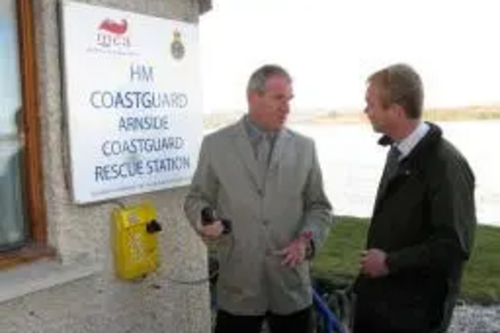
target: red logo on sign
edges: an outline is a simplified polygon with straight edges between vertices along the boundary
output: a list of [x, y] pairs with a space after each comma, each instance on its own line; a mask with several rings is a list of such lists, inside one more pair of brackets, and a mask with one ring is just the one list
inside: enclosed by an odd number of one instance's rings
[[100, 25], [98, 29], [103, 30], [113, 34], [119, 35], [123, 35], [127, 30], [128, 25], [127, 20], [123, 19], [122, 18], [121, 22], [114, 21], [110, 19], [105, 19]]
[[97, 35], [97, 44], [104, 48], [119, 48], [121, 49], [131, 47], [130, 39], [127, 32], [129, 27], [128, 25], [128, 21], [124, 19], [115, 21], [107, 18], [99, 24]]

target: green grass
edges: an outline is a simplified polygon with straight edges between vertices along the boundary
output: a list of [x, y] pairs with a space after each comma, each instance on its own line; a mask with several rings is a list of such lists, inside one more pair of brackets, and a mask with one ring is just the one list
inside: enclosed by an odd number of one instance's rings
[[[313, 274], [317, 277], [336, 281], [336, 283], [350, 281], [354, 278], [358, 270], [359, 255], [364, 246], [368, 223], [366, 219], [347, 217], [339, 217], [338, 222], [334, 227], [326, 243], [313, 263]], [[472, 256], [466, 266], [462, 286], [461, 298], [468, 302], [484, 304], [500, 303], [500, 228], [496, 227], [479, 225], [476, 234], [475, 245]]]

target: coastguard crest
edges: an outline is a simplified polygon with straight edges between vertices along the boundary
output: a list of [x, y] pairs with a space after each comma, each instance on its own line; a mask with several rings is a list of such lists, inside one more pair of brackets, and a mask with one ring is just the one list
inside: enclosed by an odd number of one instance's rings
[[176, 29], [173, 33], [173, 40], [171, 44], [171, 53], [174, 59], [179, 60], [180, 60], [184, 57], [185, 53], [185, 47], [182, 42], [181, 37], [181, 33], [177, 30]]

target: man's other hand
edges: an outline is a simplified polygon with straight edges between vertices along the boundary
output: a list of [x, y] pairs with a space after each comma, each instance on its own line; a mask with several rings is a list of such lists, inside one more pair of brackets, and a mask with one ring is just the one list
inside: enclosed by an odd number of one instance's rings
[[360, 269], [361, 273], [373, 278], [386, 276], [389, 272], [386, 262], [387, 254], [383, 251], [379, 249], [369, 249], [362, 252], [360, 262]]
[[281, 263], [283, 265], [293, 267], [303, 262], [306, 258], [307, 250], [310, 245], [312, 235], [309, 231], [305, 233], [303, 233], [288, 246], [286, 248], [276, 251], [274, 255], [283, 256], [284, 258]]

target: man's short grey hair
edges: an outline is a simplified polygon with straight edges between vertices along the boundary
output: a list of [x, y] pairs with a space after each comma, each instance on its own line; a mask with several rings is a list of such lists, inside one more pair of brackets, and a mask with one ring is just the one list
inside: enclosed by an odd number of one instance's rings
[[250, 77], [247, 87], [247, 95], [251, 92], [256, 92], [261, 94], [265, 92], [266, 83], [269, 78], [273, 76], [280, 76], [285, 77], [288, 81], [292, 82], [292, 79], [288, 72], [285, 69], [278, 65], [269, 64], [261, 67], [256, 70]]

